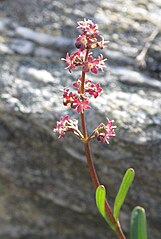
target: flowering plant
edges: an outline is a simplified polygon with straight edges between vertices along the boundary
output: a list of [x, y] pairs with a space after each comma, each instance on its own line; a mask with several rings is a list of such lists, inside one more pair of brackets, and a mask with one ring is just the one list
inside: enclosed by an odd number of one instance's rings
[[[54, 132], [59, 134], [59, 138], [64, 139], [66, 132], [72, 132], [83, 142], [88, 165], [89, 171], [94, 185], [96, 189], [96, 204], [101, 214], [111, 228], [116, 234], [119, 239], [125, 239], [125, 236], [122, 230], [119, 220], [119, 213], [129, 188], [134, 178], [134, 171], [131, 167], [127, 170], [122, 181], [120, 188], [115, 200], [113, 212], [106, 198], [106, 191], [103, 185], [100, 184], [97, 174], [95, 170], [90, 150], [90, 141], [94, 138], [102, 143], [110, 144], [110, 139], [115, 136], [115, 130], [116, 126], [113, 125], [114, 121], [107, 118], [107, 124], [101, 123], [95, 128], [92, 133], [88, 135], [86, 128], [85, 114], [85, 110], [89, 110], [92, 108], [89, 104], [89, 97], [97, 98], [102, 91], [103, 91], [99, 83], [94, 84], [91, 80], [86, 80], [85, 78], [87, 71], [97, 75], [100, 69], [104, 73], [106, 59], [104, 59], [102, 54], [95, 58], [93, 56], [93, 49], [98, 48], [102, 49], [106, 47], [106, 42], [103, 37], [99, 33], [97, 24], [95, 24], [90, 20], [83, 19], [84, 21], [78, 21], [78, 27], [81, 31], [81, 35], [77, 37], [75, 44], [77, 51], [72, 52], [71, 54], [67, 53], [65, 59], [66, 65], [66, 69], [70, 72], [78, 67], [81, 67], [81, 76], [77, 81], [73, 83], [74, 92], [72, 92], [67, 88], [64, 89], [63, 98], [63, 104], [70, 107], [80, 114], [81, 126], [81, 131], [78, 127], [78, 122], [76, 119], [72, 119], [67, 115], [60, 118], [60, 121], [57, 121], [57, 126], [54, 130]], [[132, 213], [131, 220], [131, 239], [146, 239], [146, 221], [144, 209], [137, 206]]]

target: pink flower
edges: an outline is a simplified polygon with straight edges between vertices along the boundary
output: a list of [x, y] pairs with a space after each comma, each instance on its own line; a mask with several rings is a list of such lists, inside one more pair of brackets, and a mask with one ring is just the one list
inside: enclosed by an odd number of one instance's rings
[[102, 58], [104, 57], [101, 55], [96, 58], [94, 58], [90, 55], [89, 55], [87, 60], [85, 63], [84, 61], [83, 72], [87, 72], [90, 71], [95, 74], [97, 74], [99, 69], [101, 69], [101, 71], [104, 71], [105, 66], [106, 67], [104, 62], [107, 60]]
[[79, 80], [73, 83], [73, 87], [78, 89], [78, 93], [80, 93], [81, 86], [82, 78], [79, 78], [81, 79], [77, 79]]
[[98, 45], [101, 49], [105, 48], [108, 41], [105, 41], [103, 37], [103, 36], [100, 35], [100, 37], [102, 40], [98, 42], [97, 43], [97, 47]]
[[108, 59], [103, 59], [103, 55], [102, 54], [95, 59], [95, 63], [98, 69], [99, 69], [103, 72], [104, 72], [104, 68], [106, 68], [105, 63], [105, 61]]
[[[82, 34], [76, 39], [76, 43], [75, 44], [77, 48], [81, 50], [88, 49], [92, 49], [98, 47], [100, 47], [102, 50], [105, 46], [106, 48], [106, 43], [107, 43], [101, 35], [99, 35], [98, 30], [97, 24], [95, 24], [90, 20], [83, 19], [85, 20], [83, 21], [78, 22], [78, 28], [82, 30]], [[102, 39], [100, 42], [98, 39], [98, 37]]]
[[83, 21], [79, 21], [78, 24], [78, 28], [82, 30], [82, 33], [86, 35], [87, 37], [91, 37], [95, 38], [98, 37], [98, 28], [97, 24], [95, 24], [90, 20], [83, 19], [85, 20]]
[[[102, 88], [101, 88], [99, 83], [95, 84], [91, 82], [93, 81], [88, 80], [86, 81], [85, 81], [84, 85], [85, 93], [87, 93], [94, 96], [95, 99], [99, 94], [100, 93], [102, 92]], [[78, 81], [73, 83], [73, 87], [78, 89], [78, 93], [80, 93], [81, 87], [81, 83], [82, 79], [80, 78]]]
[[61, 59], [66, 61], [66, 69], [70, 69], [68, 70], [71, 71], [71, 69], [75, 69], [78, 66], [84, 65], [83, 64], [85, 57], [86, 52], [85, 50], [83, 51], [77, 50], [79, 51], [73, 52], [72, 52], [70, 56], [67, 52], [66, 57], [66, 59], [63, 58]]
[[89, 94], [94, 96], [95, 99], [99, 94], [100, 93], [102, 92], [102, 88], [101, 88], [99, 83], [95, 84], [94, 84], [89, 80], [85, 82], [85, 92], [88, 92]]
[[72, 92], [69, 92], [69, 89], [67, 88], [64, 89], [63, 100], [63, 104], [66, 106], [71, 106], [71, 105], [74, 101], [77, 96], [77, 94]]
[[108, 122], [108, 124], [106, 125], [102, 124], [104, 123], [100, 124], [100, 125], [96, 130], [96, 134], [98, 142], [99, 141], [101, 141], [101, 143], [105, 143], [109, 144], [110, 138], [115, 136], [115, 131], [113, 130], [117, 127], [115, 126], [113, 126], [113, 122], [114, 122], [113, 120], [109, 121], [107, 118]]
[[75, 63], [73, 59], [74, 59], [74, 54], [75, 56], [74, 52], [73, 55], [72, 53], [70, 57], [68, 53], [66, 55], [66, 59], [61, 58], [64, 60], [66, 60], [66, 69], [70, 69], [68, 70], [73, 69], [75, 69], [76, 68]]
[[84, 61], [83, 72], [87, 72], [91, 71], [92, 73], [97, 74], [98, 72], [98, 68], [95, 62], [95, 60], [92, 56], [88, 56], [88, 59], [85, 63]]
[[90, 109], [90, 105], [89, 107], [87, 97], [85, 94], [80, 94], [71, 92], [70, 93], [68, 88], [66, 88], [64, 89], [63, 100], [63, 104], [66, 106], [71, 106], [71, 108], [76, 109], [78, 113], [82, 112], [82, 114], [84, 110]]
[[86, 48], [90, 49], [98, 47], [100, 43], [97, 41], [97, 38], [91, 37], [87, 37], [87, 35], [83, 33], [83, 34], [80, 35], [76, 40], [75, 46], [79, 49], [81, 50], [88, 49]]
[[78, 125], [78, 121], [74, 119], [75, 120], [71, 120], [68, 115], [65, 116], [60, 118], [60, 121], [57, 121], [57, 127], [53, 130], [54, 132], [59, 134], [59, 138], [64, 138], [66, 132], [71, 131], [72, 131], [76, 130], [77, 132]]
[[84, 110], [86, 110], [90, 109], [90, 106], [88, 104], [88, 100], [84, 100], [76, 99], [72, 104], [72, 108], [77, 110], [78, 113], [83, 113]]

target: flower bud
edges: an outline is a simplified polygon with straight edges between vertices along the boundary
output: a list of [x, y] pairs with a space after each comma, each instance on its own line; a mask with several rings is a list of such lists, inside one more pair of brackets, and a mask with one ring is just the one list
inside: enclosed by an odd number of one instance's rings
[[81, 50], [81, 51], [85, 50], [85, 44], [84, 46], [83, 42], [79, 41], [76, 41], [75, 44], [76, 48]]

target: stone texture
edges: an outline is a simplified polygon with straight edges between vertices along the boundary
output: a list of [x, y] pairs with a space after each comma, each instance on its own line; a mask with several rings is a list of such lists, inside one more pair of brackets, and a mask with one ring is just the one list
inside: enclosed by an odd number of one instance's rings
[[[98, 23], [105, 38], [110, 41], [103, 53], [108, 59], [108, 70], [102, 75], [90, 77], [95, 81], [99, 80], [104, 90], [101, 96], [95, 100], [90, 100], [93, 110], [86, 115], [90, 131], [101, 122], [106, 122], [106, 117], [114, 119], [117, 126], [117, 136], [112, 140], [110, 145], [101, 145], [94, 141], [92, 143], [92, 150], [95, 163], [101, 182], [106, 186], [109, 200], [112, 205], [125, 170], [129, 167], [133, 167], [136, 172], [136, 177], [133, 185], [130, 190], [120, 215], [124, 231], [129, 239], [129, 223], [131, 210], [137, 205], [143, 206], [147, 212], [149, 238], [160, 238], [160, 231], [161, 209], [160, 205], [161, 191], [160, 187], [161, 175], [161, 72], [160, 64], [161, 48], [160, 43], [161, 37], [160, 32], [148, 52], [146, 59], [147, 67], [143, 69], [136, 64], [135, 58], [142, 48], [146, 39], [160, 22], [160, 2], [153, 0], [147, 2], [142, 0], [124, 2], [120, 0], [92, 2], [84, 0], [80, 1], [22, 0], [5, 0], [0, 2], [0, 29], [1, 33], [0, 42], [0, 140], [0, 237], [4, 239], [49, 239], [53, 238], [62, 239], [72, 239], [115, 238], [99, 215], [95, 206], [93, 185], [89, 176], [82, 144], [73, 135], [68, 135], [64, 141], [59, 141], [52, 131], [57, 119], [62, 115], [69, 114], [75, 118], [76, 114], [62, 105], [62, 89], [80, 76], [80, 72], [68, 73], [64, 68], [64, 62], [60, 61], [68, 48], [73, 48], [73, 39], [79, 32], [74, 28], [77, 20], [85, 17], [93, 19]], [[24, 53], [22, 42], [31, 43], [32, 48]], [[17, 38], [19, 42], [12, 47]]]
[[50, 35], [43, 33], [36, 32], [30, 29], [23, 27], [17, 27], [15, 30], [16, 34], [20, 37], [24, 38], [37, 43], [40, 45], [53, 48], [59, 50], [63, 47], [64, 48], [69, 49], [71, 47], [72, 43], [72, 41], [66, 38], [60, 37], [54, 37]]
[[34, 52], [33, 54], [36, 56], [41, 57], [55, 57], [53, 56], [57, 54], [57, 51], [55, 52], [50, 49], [48, 49], [44, 47], [37, 47]]
[[33, 51], [34, 47], [34, 45], [31, 41], [20, 39], [14, 39], [11, 44], [10, 46], [11, 50], [15, 51], [15, 53], [18, 53], [22, 55], [31, 55]]
[[13, 54], [14, 53], [13, 50], [10, 49], [10, 47], [3, 43], [0, 43], [0, 50], [1, 54]]

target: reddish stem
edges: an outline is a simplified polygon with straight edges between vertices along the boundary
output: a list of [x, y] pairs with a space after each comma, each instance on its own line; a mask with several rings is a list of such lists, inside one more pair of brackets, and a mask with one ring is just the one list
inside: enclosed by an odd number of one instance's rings
[[[85, 75], [85, 71], [84, 73], [82, 69], [82, 77], [81, 90], [81, 94], [84, 94], [84, 89]], [[88, 49], [86, 50], [85, 61], [87, 61], [89, 52], [90, 49]]]
[[[98, 178], [97, 174], [94, 167], [93, 161], [91, 155], [89, 142], [86, 142], [85, 140], [84, 145], [85, 151], [88, 164], [89, 171], [94, 185], [96, 189], [99, 185], [101, 185]], [[108, 216], [110, 220], [114, 226], [119, 239], [126, 239], [119, 224], [116, 221], [113, 216], [112, 211], [108, 202], [106, 198], [105, 205], [105, 209]]]
[[[95, 169], [92, 158], [90, 150], [90, 145], [88, 141], [86, 141], [86, 140], [88, 137], [87, 131], [86, 129], [86, 125], [84, 113], [85, 112], [80, 113], [81, 119], [82, 130], [84, 138], [84, 144], [85, 152], [87, 160], [89, 170], [93, 183], [96, 189], [100, 184], [96, 171], [95, 170]], [[118, 237], [120, 239], [126, 239], [124, 234], [123, 233], [120, 225], [115, 219], [113, 215], [112, 211], [108, 202], [106, 198], [105, 205], [105, 209], [108, 216], [110, 220], [114, 226]], [[84, 92], [85, 73], [85, 72], [82, 71], [82, 79], [81, 90], [81, 94], [85, 93]], [[87, 49], [85, 58], [85, 62], [87, 60], [89, 52], [89, 49]]]

